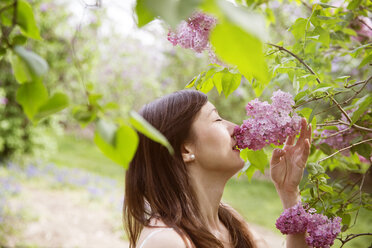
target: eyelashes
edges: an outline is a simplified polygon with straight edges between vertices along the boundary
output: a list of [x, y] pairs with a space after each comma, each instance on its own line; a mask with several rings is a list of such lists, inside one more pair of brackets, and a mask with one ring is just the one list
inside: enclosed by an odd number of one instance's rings
[[215, 121], [223, 121], [223, 119], [218, 119]]

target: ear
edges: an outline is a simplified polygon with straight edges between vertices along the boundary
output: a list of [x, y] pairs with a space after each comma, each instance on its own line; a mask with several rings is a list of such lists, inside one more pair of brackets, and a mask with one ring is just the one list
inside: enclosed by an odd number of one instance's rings
[[184, 162], [187, 163], [193, 162], [195, 159], [195, 155], [193, 151], [194, 150], [192, 145], [190, 143], [186, 143], [181, 145], [181, 154]]

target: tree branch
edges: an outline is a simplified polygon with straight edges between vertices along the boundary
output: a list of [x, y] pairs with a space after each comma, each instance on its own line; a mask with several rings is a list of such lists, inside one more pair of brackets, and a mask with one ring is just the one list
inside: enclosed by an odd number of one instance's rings
[[318, 163], [319, 163], [334, 156], [334, 155], [338, 154], [338, 153], [351, 148], [358, 145], [363, 143], [370, 142], [372, 141], [372, 137], [371, 139], [364, 140], [351, 145], [347, 147], [341, 149], [326, 157], [318, 161]]
[[352, 234], [346, 235], [348, 236], [344, 239], [346, 240], [344, 240], [340, 238], [337, 239], [340, 240], [342, 243], [343, 244], [339, 247], [341, 248], [349, 241], [357, 237], [362, 236], [368, 235], [372, 235], [372, 233], [362, 233], [358, 234]]

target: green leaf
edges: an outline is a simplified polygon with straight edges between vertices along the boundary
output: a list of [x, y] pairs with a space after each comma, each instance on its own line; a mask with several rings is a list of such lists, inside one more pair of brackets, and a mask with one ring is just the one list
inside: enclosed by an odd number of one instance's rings
[[360, 155], [367, 159], [367, 161], [369, 161], [371, 156], [372, 149], [371, 145], [371, 141], [370, 144], [366, 143], [363, 143], [356, 146], [352, 147], [351, 151], [353, 152], [357, 152]]
[[144, 3], [145, 1], [145, 0], [137, 0], [135, 9], [137, 16], [137, 25], [139, 28], [142, 27], [156, 18], [155, 17], [146, 7]]
[[213, 81], [211, 78], [209, 79], [204, 81], [201, 86], [199, 90], [204, 93], [206, 94], [211, 90], [212, 90], [214, 86]]
[[216, 52], [221, 59], [229, 64], [236, 65], [238, 69], [246, 78], [250, 78], [252, 76], [256, 77], [260, 82], [259, 86], [254, 89], [258, 97], [269, 82], [268, 72], [262, 49], [262, 44], [260, 40], [252, 35], [247, 33], [237, 26], [228, 22], [224, 22], [217, 25], [211, 34], [210, 40]]
[[224, 73], [222, 77], [222, 87], [225, 97], [227, 97], [239, 87], [241, 81], [242, 75], [240, 74], [235, 74], [228, 72], [226, 73]]
[[148, 122], [140, 115], [137, 113], [131, 110], [130, 115], [130, 122], [131, 124], [135, 129], [154, 141], [157, 142], [161, 144], [167, 148], [170, 154], [174, 154], [174, 152], [173, 148], [164, 135], [161, 133]]
[[369, 64], [372, 60], [372, 53], [371, 53], [365, 57], [359, 65], [358, 68], [361, 68], [367, 64]]
[[47, 90], [41, 81], [32, 81], [34, 82], [27, 83], [20, 85], [20, 86], [17, 91], [16, 98], [17, 102], [21, 105], [25, 113], [30, 120], [33, 120], [34, 115], [38, 112], [39, 107], [48, 99], [48, 94]]
[[352, 10], [356, 9], [360, 4], [361, 2], [361, 0], [353, 0], [348, 4], [347, 9]]
[[296, 40], [298, 40], [304, 37], [306, 31], [307, 19], [302, 18], [298, 18], [295, 22], [291, 27], [291, 31]]
[[17, 7], [17, 23], [21, 28], [21, 33], [30, 38], [38, 40], [42, 40], [34, 18], [34, 15], [31, 7], [29, 3], [25, 0], [18, 0]]
[[250, 165], [245, 172], [246, 176], [247, 175], [249, 182], [250, 182], [254, 174], [258, 169], [254, 166]]
[[222, 91], [222, 77], [224, 73], [220, 72], [215, 74], [214, 75], [212, 81], [213, 79], [213, 83], [217, 90], [219, 94], [220, 95]]
[[108, 122], [103, 119], [99, 119], [96, 124], [96, 130], [101, 138], [107, 143], [113, 146], [115, 146], [115, 134], [117, 130], [117, 126], [114, 124], [110, 122]]
[[167, 23], [173, 27], [174, 27], [182, 21], [190, 17], [192, 13], [198, 6], [203, 0], [189, 0], [185, 1], [171, 0], [156, 0], [158, 1], [150, 0], [139, 0], [139, 3], [137, 3], [136, 10], [138, 17], [138, 21], [139, 27], [143, 26], [150, 21], [155, 17], [159, 16], [161, 18]]
[[[47, 73], [48, 69], [48, 65], [46, 61], [38, 55], [31, 51], [26, 50], [25, 48], [20, 46], [16, 46], [14, 49], [14, 53], [20, 57], [22, 59], [28, 70], [27, 72], [25, 71], [24, 74], [31, 75], [34, 80], [38, 78]], [[25, 70], [24, 65], [23, 67], [22, 65], [23, 70]], [[24, 79], [24, 77], [21, 78]]]
[[231, 3], [225, 0], [217, 0], [217, 3], [220, 9], [226, 17], [231, 23], [236, 25], [241, 28], [246, 32], [254, 36], [264, 42], [268, 40], [268, 33], [266, 29], [264, 16], [250, 11], [246, 8], [238, 6], [235, 6]]
[[332, 193], [333, 192], [333, 188], [330, 186], [325, 184], [321, 184], [320, 186], [319, 184], [319, 189], [323, 191], [328, 193]]
[[331, 147], [327, 144], [325, 143], [323, 143], [319, 145], [319, 147], [323, 152], [324, 153], [327, 155], [329, 155], [333, 153], [333, 151]]
[[34, 118], [39, 120], [40, 119], [57, 112], [62, 110], [68, 106], [69, 102], [67, 95], [63, 93], [57, 92], [50, 98], [39, 108], [37, 113]]
[[345, 225], [349, 226], [351, 221], [351, 215], [349, 214], [346, 214], [342, 215], [342, 224]]
[[258, 169], [264, 174], [265, 167], [268, 163], [268, 159], [267, 156], [263, 150], [256, 150], [258, 151], [248, 150], [247, 148], [247, 152], [246, 152], [248, 160], [250, 161], [251, 165], [257, 168]]
[[136, 152], [139, 140], [137, 133], [130, 126], [126, 125], [121, 125], [116, 131], [114, 141], [114, 145], [107, 143], [103, 137], [101, 137], [100, 133], [96, 130], [94, 138], [94, 142], [103, 153], [106, 156], [118, 164], [122, 166], [127, 169], [129, 164]]
[[25, 62], [17, 55], [12, 53], [10, 57], [10, 62], [12, 66], [14, 76], [18, 83], [22, 84], [27, 82], [31, 82], [33, 79], [32, 80], [32, 75], [27, 66]]
[[324, 46], [329, 47], [330, 40], [330, 36], [329, 32], [328, 32], [324, 29], [319, 26], [318, 26], [314, 29], [313, 33], [316, 34], [320, 35], [319, 36], [318, 41], [322, 43], [323, 43]]
[[359, 118], [367, 109], [371, 107], [372, 101], [372, 96], [370, 95], [365, 95], [365, 96], [359, 99], [355, 104], [358, 108], [355, 112], [354, 111], [351, 117], [352, 121], [352, 124], [354, 124]]

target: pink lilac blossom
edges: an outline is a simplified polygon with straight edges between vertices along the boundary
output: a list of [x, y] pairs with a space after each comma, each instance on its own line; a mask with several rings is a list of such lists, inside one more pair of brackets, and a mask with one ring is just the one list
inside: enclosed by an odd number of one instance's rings
[[281, 216], [277, 219], [276, 223], [276, 227], [284, 234], [288, 234], [303, 233], [307, 230], [306, 229], [308, 222], [308, 214], [303, 207], [301, 202], [290, 208], [285, 209]]
[[216, 18], [213, 17], [201, 12], [195, 12], [187, 21], [183, 21], [178, 27], [175, 33], [170, 30], [168, 34], [168, 39], [174, 46], [179, 45], [184, 48], [188, 48], [193, 50], [199, 53], [208, 48], [209, 42], [209, 36], [211, 29], [215, 26], [216, 22]]
[[331, 220], [327, 216], [320, 214], [315, 213], [316, 211], [314, 208], [306, 209], [306, 211], [301, 202], [299, 202], [294, 206], [283, 211], [283, 212], [276, 222], [276, 227], [284, 234], [307, 233], [306, 241], [309, 246], [325, 248], [329, 248], [333, 243], [338, 234], [341, 232], [341, 217], [336, 217]]
[[238, 148], [242, 149], [247, 148], [254, 150], [258, 150], [269, 144], [282, 145], [288, 136], [298, 134], [300, 127], [301, 118], [295, 113], [291, 117], [290, 115], [294, 102], [292, 96], [288, 93], [279, 90], [275, 92], [271, 98], [272, 104], [258, 100], [257, 98], [249, 102], [246, 106], [247, 116], [252, 117], [243, 121], [242, 126], [235, 126], [234, 135], [236, 137]]
[[194, 12], [190, 18], [186, 21], [181, 22], [175, 31], [169, 30], [168, 35], [168, 39], [174, 46], [178, 45], [182, 47], [182, 48], [191, 49], [198, 53], [200, 53], [206, 50], [212, 63], [221, 64], [219, 65], [225, 66], [222, 61], [218, 59], [209, 41], [210, 32], [213, 29], [217, 22], [217, 19], [202, 12]]
[[309, 246], [318, 247], [328, 248], [333, 245], [334, 241], [337, 236], [341, 231], [341, 217], [336, 217], [331, 220], [326, 216], [319, 214], [315, 213], [310, 215], [309, 214], [307, 230], [308, 236], [306, 237], [306, 241]]

